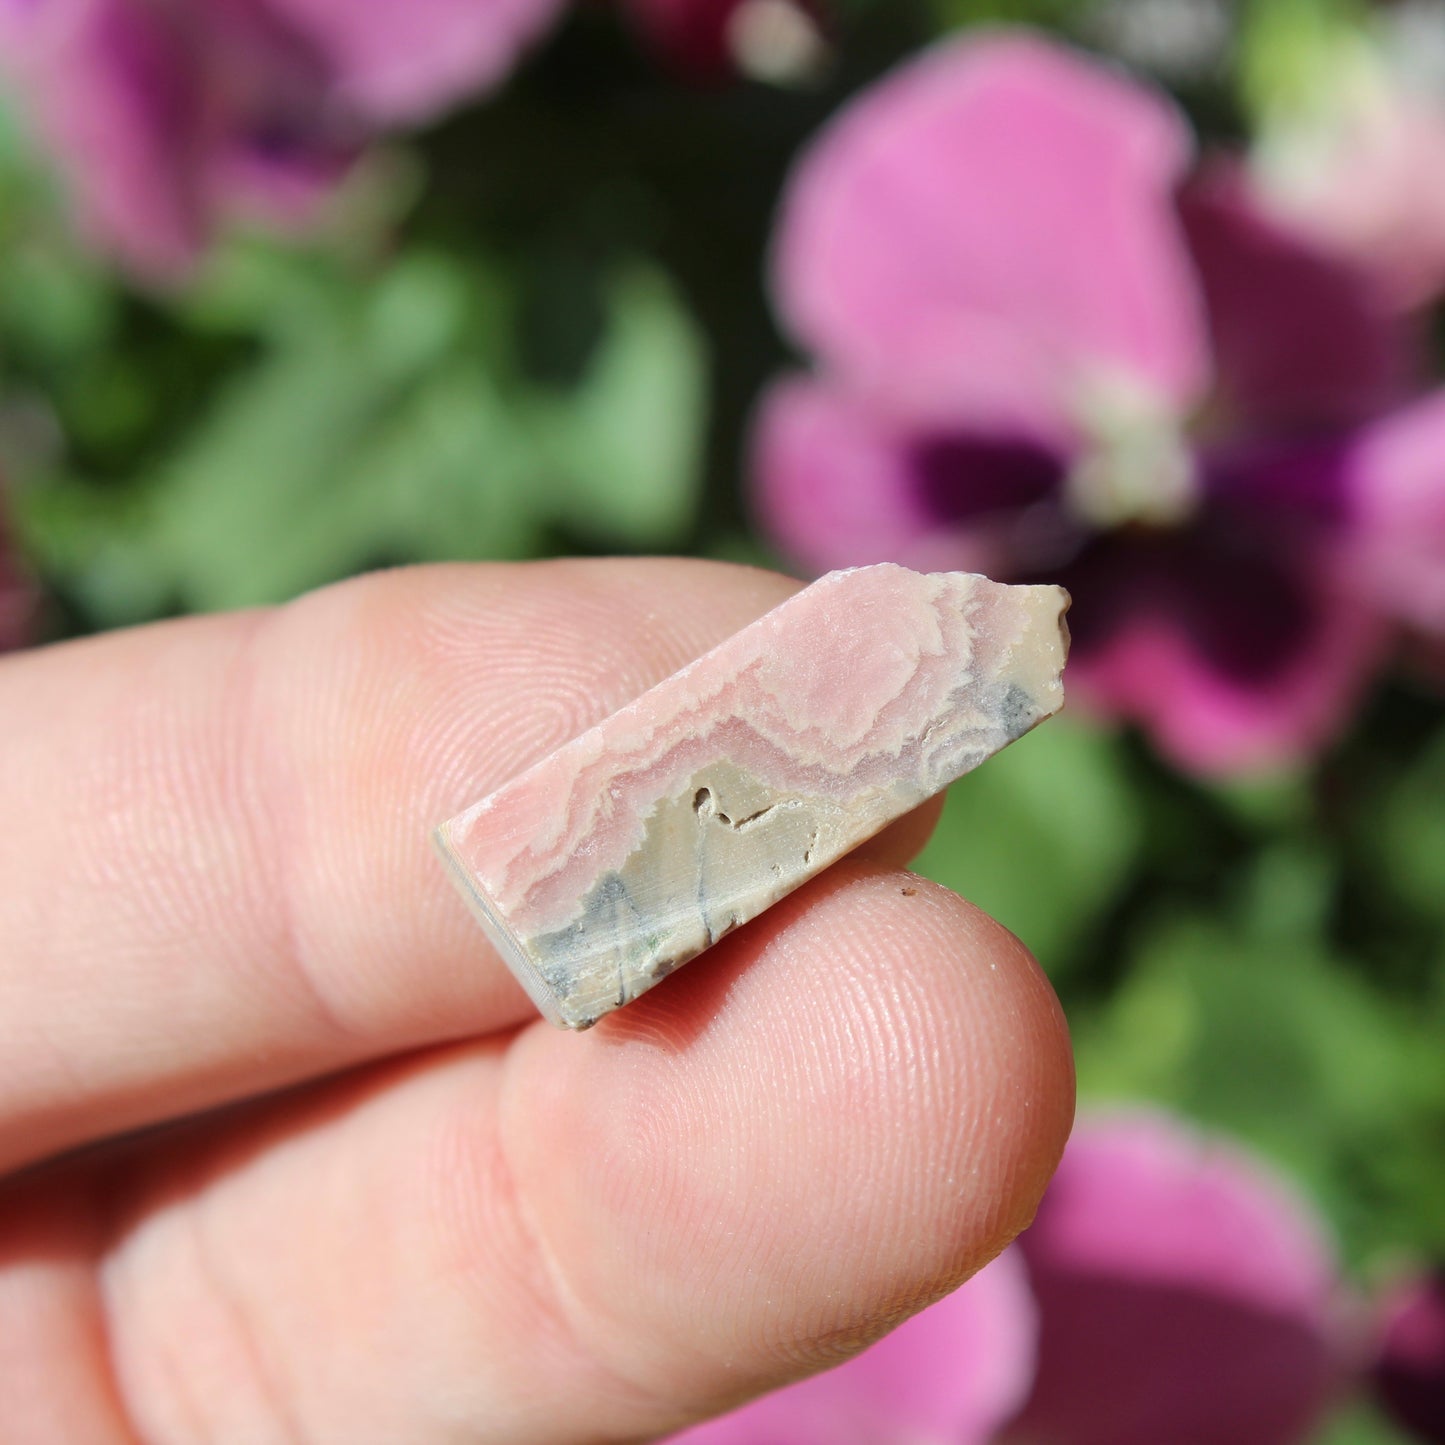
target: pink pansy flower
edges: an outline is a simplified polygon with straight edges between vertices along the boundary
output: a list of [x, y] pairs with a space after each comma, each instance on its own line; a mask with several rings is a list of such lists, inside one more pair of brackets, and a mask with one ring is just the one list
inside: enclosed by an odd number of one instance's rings
[[430, 118], [445, 107], [491, 87], [505, 79], [520, 56], [547, 31], [564, 8], [563, 0], [346, 0], [264, 0], [268, 7], [310, 45], [325, 65], [332, 102], [377, 123], [413, 122]]
[[1346, 1379], [1348, 1358], [1338, 1271], [1331, 1245], [1310, 1207], [1261, 1163], [1233, 1144], [1200, 1135], [1161, 1113], [1104, 1116], [1080, 1125], [1031, 1229], [1019, 1240], [1041, 1316], [1039, 1359], [1031, 1395], [1003, 1439], [1086, 1445], [1283, 1445], [1305, 1440]]
[[1199, 1135], [1177, 1118], [1143, 1112], [1097, 1116], [1080, 1124], [1034, 1224], [1006, 1254], [954, 1294], [915, 1317], [857, 1359], [675, 1438], [678, 1445], [1022, 1445], [1281, 1445], [1302, 1441], [1333, 1397], [1346, 1360], [1338, 1317], [1339, 1282], [1333, 1253], [1312, 1210], [1259, 1162], [1234, 1145]]
[[1294, 761], [1331, 739], [1381, 660], [1388, 636], [1379, 607], [1361, 600], [1355, 553], [1356, 488], [1371, 484], [1354, 461], [1367, 428], [1409, 392], [1416, 359], [1412, 339], [1364, 274], [1294, 233], [1257, 201], [1243, 170], [1224, 161], [1191, 172], [1191, 140], [1181, 116], [1161, 95], [1073, 52], [1023, 34], [950, 42], [897, 71], [839, 115], [802, 159], [783, 202], [773, 261], [777, 306], [792, 332], [819, 360], [814, 375], [781, 381], [761, 405], [755, 441], [757, 505], [768, 531], [809, 570], [884, 560], [1062, 582], [1074, 591], [1072, 692], [1100, 713], [1139, 721], [1170, 758], [1191, 770], [1220, 771]]
[[767, 1396], [734, 1413], [674, 1437], [674, 1445], [984, 1445], [1024, 1401], [1033, 1374], [1036, 1316], [1021, 1260], [1010, 1252], [989, 1265], [962, 1288], [901, 1326], [850, 1363]]
[[1445, 395], [1442, 391], [1404, 409], [1362, 434], [1348, 460], [1348, 487], [1357, 521], [1357, 539], [1365, 580], [1381, 604], [1426, 639], [1445, 639]]
[[66, 173], [88, 235], [140, 273], [164, 278], [188, 267], [220, 220], [247, 211], [286, 221], [300, 219], [331, 188], [367, 137], [381, 124], [420, 118], [472, 89], [493, 83], [560, 7], [562, 0], [369, 0], [359, 6], [313, 0], [0, 0], [0, 70], [20, 92], [35, 129]]
[[20, 90], [33, 123], [69, 181], [82, 225], [92, 240], [144, 275], [163, 276], [182, 270], [193, 260], [220, 214], [249, 208], [286, 217], [299, 213], [336, 178], [351, 157], [358, 134], [346, 120], [326, 114], [321, 101], [323, 75], [313, 55], [248, 0], [183, 6], [140, 0], [27, 0], [20, 8], [11, 0], [9, 12], [0, 12], [0, 64]]
[[1437, 1271], [1403, 1283], [1386, 1303], [1379, 1353], [1373, 1371], [1377, 1396], [1396, 1420], [1417, 1438], [1433, 1445], [1445, 1445], [1445, 1271]]

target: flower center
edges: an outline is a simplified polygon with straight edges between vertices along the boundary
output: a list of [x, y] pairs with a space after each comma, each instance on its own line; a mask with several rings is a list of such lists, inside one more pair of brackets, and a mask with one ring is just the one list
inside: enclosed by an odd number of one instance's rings
[[1115, 377], [1091, 386], [1081, 399], [1080, 417], [1087, 442], [1066, 475], [1063, 494], [1069, 510], [1091, 527], [1104, 530], [1135, 524], [1156, 528], [1175, 528], [1192, 518], [1201, 499], [1197, 467], [1178, 416], [1133, 383]]

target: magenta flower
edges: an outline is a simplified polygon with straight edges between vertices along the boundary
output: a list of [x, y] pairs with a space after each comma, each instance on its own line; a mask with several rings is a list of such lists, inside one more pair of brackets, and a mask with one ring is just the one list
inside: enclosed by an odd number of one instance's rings
[[220, 214], [249, 207], [284, 215], [300, 212], [341, 173], [352, 153], [357, 134], [349, 124], [327, 115], [321, 102], [323, 78], [317, 63], [301, 44], [248, 3], [171, 6], [140, 0], [31, 0], [17, 9], [13, 0], [0, 25], [0, 61], [20, 88], [35, 127], [69, 181], [83, 229], [91, 240], [143, 274], [161, 277], [181, 271], [193, 260]]
[[793, 333], [820, 361], [815, 375], [780, 382], [761, 406], [755, 443], [756, 501], [767, 530], [810, 570], [888, 559], [1065, 583], [1074, 592], [1073, 694], [1103, 714], [1138, 721], [1171, 759], [1192, 770], [1219, 771], [1293, 760], [1323, 745], [1342, 726], [1389, 640], [1381, 608], [1359, 590], [1356, 519], [1371, 481], [1357, 462], [1366, 427], [1407, 394], [1415, 358], [1411, 340], [1365, 275], [1289, 231], [1257, 203], [1242, 171], [1221, 161], [1188, 177], [1192, 144], [1181, 117], [1162, 96], [1069, 51], [1021, 34], [952, 42], [905, 66], [841, 113], [803, 158], [784, 200], [773, 257], [776, 303]]
[[967, 1285], [910, 1320], [848, 1364], [769, 1395], [736, 1412], [674, 1437], [675, 1445], [901, 1445], [985, 1445], [1025, 1399], [1033, 1373], [1036, 1315], [1021, 1260], [1011, 1251], [982, 1270]]
[[1195, 1134], [1165, 1115], [1143, 1113], [1096, 1119], [1077, 1130], [1032, 1228], [1020, 1240], [1041, 1320], [1037, 1373], [1030, 1397], [1003, 1438], [1071, 1445], [1278, 1445], [1304, 1440], [1345, 1380], [1348, 1354], [1340, 1309], [1340, 1284], [1332, 1249], [1312, 1210], [1259, 1162], [1236, 1146]]
[[1348, 457], [1347, 488], [1356, 522], [1357, 544], [1366, 583], [1379, 603], [1417, 632], [1428, 638], [1445, 638], [1445, 394], [1435, 393], [1364, 431]]
[[1003, 1257], [949, 1298], [923, 1312], [853, 1361], [678, 1437], [678, 1445], [974, 1445], [987, 1441], [1084, 1445], [1287, 1445], [1303, 1440], [1332, 1398], [1347, 1360], [1338, 1319], [1338, 1278], [1332, 1252], [1312, 1211], [1260, 1163], [1235, 1146], [1203, 1137], [1164, 1114], [1104, 1116], [1080, 1125], [1033, 1227]]
[[1431, 1445], [1445, 1445], [1445, 1270], [1404, 1283], [1386, 1304], [1380, 1351], [1373, 1371], [1377, 1394], [1392, 1416], [1415, 1436]]
[[495, 82], [559, 9], [563, 0], [368, 0], [364, 5], [318, 0], [0, 0], [0, 71], [19, 89], [36, 130], [69, 180], [83, 227], [93, 241], [142, 274], [161, 278], [185, 271], [220, 221], [247, 212], [286, 222], [303, 218], [342, 174], [364, 140], [381, 124], [420, 119], [467, 92]]
[[323, 60], [331, 102], [372, 122], [391, 123], [427, 120], [445, 107], [490, 88], [505, 79], [520, 56], [546, 32], [563, 9], [565, 0], [338, 0], [265, 0], [267, 7], [302, 37]]

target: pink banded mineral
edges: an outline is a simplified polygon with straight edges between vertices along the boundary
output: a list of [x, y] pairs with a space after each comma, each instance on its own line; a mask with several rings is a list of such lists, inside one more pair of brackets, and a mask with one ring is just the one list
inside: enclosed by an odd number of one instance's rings
[[969, 573], [919, 574], [891, 564], [827, 575], [437, 830], [438, 848], [490, 938], [545, 1016], [560, 1027], [584, 1028], [628, 1001], [1062, 707], [1068, 595], [1056, 586], [1006, 586]]

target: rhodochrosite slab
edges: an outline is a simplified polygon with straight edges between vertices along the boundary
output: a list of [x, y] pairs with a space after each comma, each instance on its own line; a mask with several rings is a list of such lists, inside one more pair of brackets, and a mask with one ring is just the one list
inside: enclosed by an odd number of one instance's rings
[[491, 939], [546, 1017], [562, 1027], [583, 1028], [629, 1001], [1061, 707], [1067, 594], [1055, 586], [1005, 586], [973, 574], [919, 574], [891, 564], [827, 575], [437, 830], [439, 849]]

